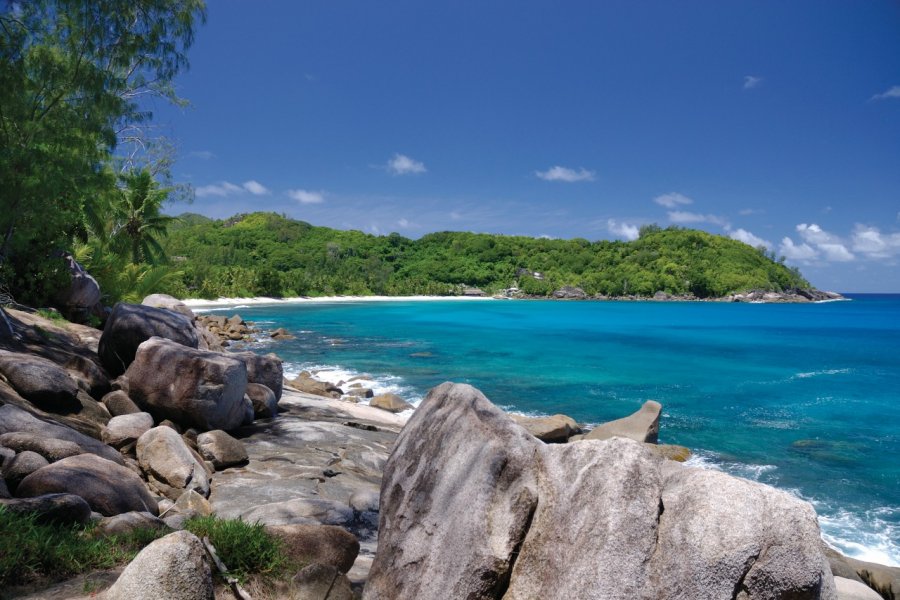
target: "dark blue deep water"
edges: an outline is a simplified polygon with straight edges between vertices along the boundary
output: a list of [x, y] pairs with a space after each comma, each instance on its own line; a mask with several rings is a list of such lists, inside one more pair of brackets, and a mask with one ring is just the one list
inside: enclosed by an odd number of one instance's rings
[[261, 350], [278, 352], [292, 374], [304, 368], [327, 368], [321, 376], [341, 380], [356, 372], [375, 375], [381, 389], [397, 391], [408, 398], [419, 399], [434, 385], [447, 380], [472, 383], [497, 404], [512, 410], [533, 414], [567, 413], [581, 422], [596, 423], [628, 415], [649, 398], [663, 403], [660, 442], [687, 445], [697, 454], [692, 462], [777, 486], [814, 503], [825, 539], [847, 554], [900, 566], [900, 295], [860, 295], [847, 302], [797, 305], [704, 303], [507, 301], [358, 302], [242, 307], [239, 314], [263, 328], [285, 327], [298, 337], [293, 341], [259, 344]]

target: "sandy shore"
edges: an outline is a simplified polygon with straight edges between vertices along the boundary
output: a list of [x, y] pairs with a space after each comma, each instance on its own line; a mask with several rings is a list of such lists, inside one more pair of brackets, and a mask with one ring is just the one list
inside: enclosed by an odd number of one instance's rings
[[448, 296], [325, 296], [321, 297], [302, 297], [280, 298], [259, 297], [245, 298], [219, 298], [215, 300], [193, 299], [182, 300], [186, 305], [193, 309], [223, 308], [240, 306], [279, 305], [315, 303], [383, 302], [409, 302], [432, 301], [477, 301], [494, 300], [490, 297]]

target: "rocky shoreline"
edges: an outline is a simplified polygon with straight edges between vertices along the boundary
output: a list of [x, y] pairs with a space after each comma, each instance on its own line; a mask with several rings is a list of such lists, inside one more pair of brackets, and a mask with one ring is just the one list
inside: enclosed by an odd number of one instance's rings
[[[150, 598], [164, 576], [146, 566], [146, 553], [175, 548], [197, 559], [201, 573], [211, 573], [206, 555], [180, 527], [189, 515], [210, 514], [261, 522], [304, 553], [310, 565], [283, 586], [276, 598], [520, 598], [553, 597], [756, 598], [900, 598], [900, 570], [848, 559], [824, 547], [810, 505], [766, 486], [677, 464], [690, 454], [686, 448], [657, 445], [660, 405], [651, 401], [635, 414], [584, 432], [569, 417], [510, 418], [470, 386], [446, 384], [432, 391], [406, 423], [400, 398], [384, 400], [385, 409], [353, 402], [367, 395], [364, 379], [330, 387], [309, 374], [285, 381], [277, 356], [224, 351], [224, 345], [254, 333], [241, 318], [214, 317], [218, 331], [173, 298], [147, 298], [149, 306], [117, 305], [104, 332], [71, 324], [60, 325], [26, 312], [8, 310], [12, 329], [0, 338], [0, 502], [11, 510], [38, 510], [44, 517], [71, 522], [97, 521], [108, 531], [149, 523], [177, 531], [144, 550], [119, 576], [104, 597]], [[71, 597], [43, 589], [29, 597]], [[203, 583], [191, 597], [209, 597]], [[328, 580], [324, 596], [313, 591]]]

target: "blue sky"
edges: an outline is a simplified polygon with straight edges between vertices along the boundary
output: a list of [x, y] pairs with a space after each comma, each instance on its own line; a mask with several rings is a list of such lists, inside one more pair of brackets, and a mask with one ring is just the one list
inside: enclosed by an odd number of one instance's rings
[[643, 223], [694, 227], [769, 246], [819, 287], [844, 291], [900, 291], [900, 3], [888, 1], [662, 1], [552, 2], [516, 1], [392, 2], [211, 0], [207, 24], [200, 28], [190, 53], [191, 69], [177, 80], [179, 93], [191, 101], [191, 108], [155, 107], [156, 123], [180, 145], [175, 178], [193, 184], [197, 196], [192, 205], [172, 204], [168, 212], [194, 211], [218, 218], [255, 210], [272, 210], [319, 225], [417, 237], [430, 231], [455, 230], [590, 239], [629, 239]]

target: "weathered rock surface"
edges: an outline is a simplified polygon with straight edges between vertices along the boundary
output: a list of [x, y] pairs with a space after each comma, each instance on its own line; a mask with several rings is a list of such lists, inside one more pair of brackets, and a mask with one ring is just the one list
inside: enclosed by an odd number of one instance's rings
[[685, 462], [693, 455], [689, 448], [683, 446], [670, 444], [658, 444], [646, 443], [645, 447], [656, 454], [666, 459], [678, 462]]
[[9, 489], [12, 493], [16, 493], [19, 485], [26, 477], [49, 464], [48, 460], [36, 452], [26, 450], [18, 453], [9, 461], [4, 465], [3, 472], [3, 477]]
[[104, 535], [123, 535], [139, 529], [154, 529], [165, 530], [169, 527], [158, 517], [148, 512], [133, 511], [119, 514], [101, 519], [97, 526], [98, 531]]
[[270, 418], [276, 416], [278, 412], [278, 400], [275, 394], [268, 386], [252, 382], [247, 385], [246, 394], [252, 404], [255, 418]]
[[248, 459], [247, 451], [243, 443], [220, 429], [202, 433], [197, 436], [197, 449], [201, 456], [212, 463], [217, 471], [232, 466], [246, 463]]
[[657, 443], [659, 430], [659, 419], [662, 407], [658, 402], [648, 399], [638, 411], [627, 417], [601, 424], [585, 435], [583, 439], [592, 440], [602, 440], [614, 437], [623, 437], [640, 442]]
[[586, 598], [692, 599], [835, 598], [834, 582], [821, 551], [815, 513], [809, 505], [775, 489], [717, 472], [690, 468], [657, 456], [639, 443], [623, 438], [547, 446], [529, 436], [471, 386], [444, 384], [431, 391], [402, 432], [386, 466], [382, 487], [378, 550], [365, 592], [365, 599], [447, 597], [523, 599]]
[[316, 380], [308, 373], [304, 371], [299, 375], [288, 383], [294, 390], [309, 394], [326, 397], [339, 398], [344, 394], [341, 388], [330, 383]]
[[30, 432], [10, 432], [0, 434], [0, 445], [18, 452], [31, 451], [40, 455], [50, 462], [54, 462], [72, 456], [84, 453], [83, 449], [73, 442], [54, 438]]
[[192, 320], [196, 317], [191, 309], [182, 301], [170, 295], [164, 294], [151, 294], [142, 299], [141, 305], [165, 309], [179, 313]]
[[67, 413], [76, 412], [82, 408], [77, 398], [78, 386], [65, 369], [48, 359], [30, 354], [0, 350], [0, 372], [20, 396], [42, 409], [51, 412]]
[[86, 500], [93, 510], [107, 516], [133, 511], [146, 511], [157, 514], [157, 504], [138, 475], [127, 468], [92, 454], [83, 454], [58, 461], [36, 471], [24, 479], [19, 486], [17, 494], [24, 497], [33, 497], [51, 493], [66, 493], [77, 494]]
[[117, 377], [125, 372], [134, 360], [138, 347], [152, 337], [160, 337], [191, 348], [197, 348], [199, 340], [190, 318], [169, 310], [147, 306], [122, 303], [117, 303], [114, 308], [106, 324], [99, 342], [98, 353], [102, 365], [112, 377]]
[[67, 441], [75, 443], [86, 453], [91, 453], [121, 465], [124, 462], [119, 452], [98, 440], [83, 434], [69, 427], [38, 418], [26, 411], [18, 407], [10, 405], [2, 405], [0, 409], [0, 434], [11, 432], [26, 432], [49, 438]]
[[570, 417], [560, 414], [547, 417], [530, 417], [519, 415], [510, 415], [513, 421], [525, 428], [530, 434], [544, 442], [549, 443], [564, 443], [573, 435], [580, 433], [581, 430], [577, 423]]
[[102, 402], [113, 416], [118, 416], [142, 412], [140, 408], [133, 402], [125, 391], [121, 390], [115, 390], [110, 392], [102, 397]]
[[896, 600], [900, 599], [900, 567], [892, 567], [859, 560], [848, 557], [844, 557], [846, 561], [856, 572], [861, 579], [870, 587], [878, 592], [883, 597], [892, 600]]
[[0, 499], [0, 505], [8, 511], [25, 514], [31, 513], [35, 515], [38, 522], [68, 524], [89, 522], [91, 515], [91, 507], [83, 498], [75, 494], [59, 493], [54, 493], [28, 498]]
[[213, 600], [214, 595], [212, 575], [202, 543], [196, 536], [186, 531], [177, 531], [157, 540], [144, 548], [126, 568], [116, 582], [106, 593], [106, 600]]
[[154, 425], [152, 416], [148, 413], [144, 412], [129, 414], [113, 417], [107, 424], [101, 433], [101, 437], [102, 441], [115, 448], [120, 449], [132, 443], [136, 443], [139, 438]]
[[61, 307], [63, 313], [67, 318], [77, 321], [84, 320], [101, 300], [101, 292], [98, 282], [70, 254], [65, 254], [62, 258], [65, 262], [69, 276], [69, 285], [60, 290], [55, 299], [56, 304]]
[[540, 443], [470, 386], [445, 383], [433, 389], [415, 412], [398, 438], [382, 480], [378, 551], [365, 590], [365, 598], [499, 598], [505, 590], [514, 559], [538, 503], [538, 481], [533, 462], [540, 459]]
[[260, 355], [250, 351], [230, 353], [228, 355], [244, 362], [247, 370], [248, 383], [266, 385], [274, 394], [277, 402], [282, 395], [284, 375], [282, 361], [274, 354]]
[[356, 537], [341, 527], [322, 525], [281, 525], [267, 527], [267, 531], [282, 541], [285, 554], [299, 564], [317, 563], [332, 566], [342, 573], [347, 573], [351, 568], [359, 552], [360, 544]]
[[587, 295], [582, 288], [571, 286], [565, 286], [553, 292], [553, 298], [558, 299], [585, 299]]
[[181, 436], [170, 427], [158, 426], [147, 431], [138, 438], [136, 448], [137, 459], [149, 482], [168, 498], [176, 501], [185, 490], [193, 490], [205, 497], [209, 495], [210, 489], [209, 476], [203, 465], [195, 458]]
[[212, 509], [207, 499], [193, 490], [187, 490], [181, 494], [175, 503], [174, 508], [178, 513], [187, 517], [202, 516], [207, 516], [212, 514]]
[[292, 580], [289, 595], [290, 600], [354, 600], [354, 596], [349, 580], [338, 570], [332, 566], [313, 563], [303, 568]]
[[397, 413], [412, 409], [415, 408], [399, 396], [391, 393], [376, 395], [370, 400], [369, 405], [373, 407], [392, 412]]
[[882, 596], [864, 583], [851, 579], [835, 576], [834, 578], [838, 600], [882, 600]]
[[153, 415], [156, 420], [169, 419], [185, 427], [194, 427], [202, 431], [217, 429], [229, 430], [237, 428], [243, 423], [246, 414], [244, 399], [247, 383], [246, 369], [243, 362], [223, 354], [193, 349], [155, 336], [141, 344], [126, 374], [129, 384], [129, 395], [136, 404]]

